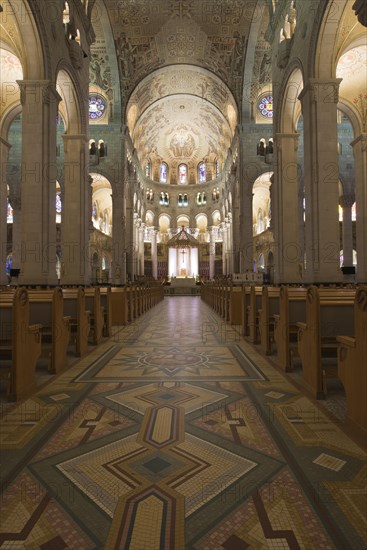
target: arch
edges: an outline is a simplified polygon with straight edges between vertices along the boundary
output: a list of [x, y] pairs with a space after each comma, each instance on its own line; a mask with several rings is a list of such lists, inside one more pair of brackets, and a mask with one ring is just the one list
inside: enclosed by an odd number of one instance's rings
[[5, 28], [15, 27], [13, 31], [16, 35], [16, 41], [8, 35], [2, 33], [2, 40], [6, 40], [10, 44], [20, 43], [20, 53], [23, 70], [23, 78], [26, 80], [42, 80], [47, 78], [42, 46], [42, 31], [38, 29], [39, 24], [39, 20], [34, 17], [33, 12], [32, 5], [25, 0], [7, 0], [7, 4], [11, 9], [11, 13], [7, 10], [6, 14], [7, 22]]
[[271, 211], [270, 187], [272, 182], [271, 179], [274, 172], [265, 172], [257, 178], [253, 184], [252, 190], [253, 190], [252, 212], [253, 216], [253, 234], [257, 235], [263, 232], [270, 226]]
[[155, 215], [153, 211], [149, 210], [148, 209], [145, 215], [145, 222], [147, 226], [153, 226], [154, 224]]
[[163, 213], [159, 215], [158, 224], [160, 232], [161, 233], [168, 233], [168, 231], [171, 225], [171, 217], [169, 214]]
[[57, 71], [56, 84], [56, 88], [62, 99], [59, 104], [59, 110], [65, 124], [65, 133], [72, 135], [76, 135], [85, 133], [86, 127], [85, 118], [82, 108], [83, 102], [79, 98], [78, 89], [71, 75], [72, 73], [67, 69], [62, 67], [62, 63]]
[[90, 176], [92, 179], [92, 194], [91, 213], [91, 217], [94, 228], [102, 232], [107, 235], [111, 235], [113, 230], [112, 205], [112, 200], [111, 193], [112, 189], [109, 181], [103, 174], [91, 172]]
[[196, 226], [199, 230], [200, 233], [206, 233], [208, 225], [208, 218], [206, 214], [204, 213], [200, 213], [195, 216], [196, 224]]
[[301, 103], [298, 97], [303, 88], [304, 84], [303, 72], [299, 62], [296, 59], [295, 66], [285, 81], [284, 90], [280, 93], [280, 97], [282, 97], [282, 101], [280, 110], [279, 127], [281, 133], [295, 133], [297, 121], [301, 112]]
[[215, 225], [219, 225], [221, 222], [222, 221], [220, 211], [218, 210], [214, 210], [211, 215], [212, 219], [212, 224]]
[[189, 227], [190, 225], [190, 216], [185, 214], [179, 214], [181, 215], [177, 216], [176, 223], [177, 221], [177, 227], [183, 227], [181, 226]]

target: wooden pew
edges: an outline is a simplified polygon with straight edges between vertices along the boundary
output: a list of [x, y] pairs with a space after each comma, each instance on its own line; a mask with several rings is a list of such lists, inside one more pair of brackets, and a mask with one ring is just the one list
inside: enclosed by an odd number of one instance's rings
[[[327, 377], [336, 377], [337, 336], [342, 333], [350, 335], [354, 333], [354, 306], [355, 290], [349, 289], [319, 288], [312, 286], [307, 289], [306, 308], [306, 322], [298, 322], [298, 351], [301, 358], [303, 375], [303, 382], [307, 390], [317, 399], [325, 398], [327, 391]], [[332, 360], [334, 356], [334, 369]], [[331, 359], [328, 364], [327, 358]]]
[[231, 325], [241, 325], [242, 319], [241, 307], [242, 303], [242, 294], [243, 290], [242, 286], [232, 286], [230, 295], [229, 314], [229, 320]]
[[274, 314], [274, 340], [276, 345], [277, 361], [278, 365], [285, 371], [291, 371], [293, 367], [293, 356], [297, 349], [297, 337], [298, 331], [297, 322], [301, 322], [305, 321], [306, 315], [306, 289], [302, 287], [288, 287], [283, 285], [280, 289], [279, 296], [279, 314]]
[[248, 316], [250, 301], [250, 290], [251, 286], [243, 285], [242, 290], [241, 316], [242, 334], [244, 336], [248, 336], [249, 332], [248, 321]]
[[103, 336], [108, 337], [112, 336], [112, 296], [111, 287], [100, 287], [100, 296], [101, 304], [103, 308], [104, 312], [103, 331]]
[[367, 431], [367, 287], [365, 286], [357, 290], [354, 303], [354, 336], [338, 336], [337, 340], [339, 344], [338, 353], [338, 375], [342, 382], [345, 390], [347, 403], [347, 410], [346, 421], [355, 432], [363, 437], [364, 442], [366, 441]]
[[85, 355], [88, 351], [88, 340], [90, 329], [90, 319], [89, 321], [90, 312], [86, 310], [85, 303], [85, 292], [84, 288], [81, 287], [77, 288], [63, 288], [64, 306], [64, 315], [70, 316], [71, 336], [75, 335], [75, 355], [79, 357]]
[[261, 349], [265, 355], [270, 355], [272, 352], [272, 343], [274, 340], [274, 315], [279, 313], [279, 301], [280, 287], [273, 287], [263, 286], [262, 289], [261, 308], [259, 311], [259, 321], [260, 343]]
[[261, 306], [262, 291], [262, 287], [252, 285], [250, 288], [250, 298], [248, 308], [248, 314], [247, 318], [248, 326], [248, 332], [249, 338], [252, 343], [257, 343], [259, 338], [259, 318], [258, 311]]
[[120, 326], [127, 325], [129, 320], [128, 305], [128, 298], [127, 287], [111, 287], [111, 326]]
[[98, 345], [102, 339], [104, 320], [104, 309], [101, 305], [100, 291], [99, 287], [95, 287], [91, 288], [85, 288], [85, 304], [86, 308], [90, 313], [90, 325], [93, 335], [93, 344]]
[[37, 362], [41, 354], [41, 326], [38, 324], [30, 325], [29, 320], [29, 301], [27, 289], [22, 288], [15, 289], [14, 296], [8, 296], [4, 293], [0, 293], [0, 313], [1, 329], [0, 352], [1, 358], [11, 362], [10, 366], [1, 366], [0, 373], [1, 378], [6, 380], [8, 384], [7, 393], [10, 400], [19, 400], [25, 398], [33, 393], [36, 389], [36, 384], [35, 371]]
[[48, 371], [52, 373], [57, 373], [67, 367], [67, 350], [70, 339], [70, 317], [64, 316], [63, 292], [61, 288], [55, 288], [52, 290], [29, 290], [28, 293], [30, 305], [30, 321], [32, 324], [37, 323], [41, 323], [42, 347], [42, 355], [46, 355], [49, 359]]

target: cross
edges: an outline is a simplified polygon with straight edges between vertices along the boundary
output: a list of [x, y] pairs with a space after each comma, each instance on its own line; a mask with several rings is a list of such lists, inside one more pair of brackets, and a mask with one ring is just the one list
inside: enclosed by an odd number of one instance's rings
[[186, 252], [187, 251], [183, 250], [179, 253], [182, 254], [182, 262], [183, 264], [185, 260], [185, 256]]

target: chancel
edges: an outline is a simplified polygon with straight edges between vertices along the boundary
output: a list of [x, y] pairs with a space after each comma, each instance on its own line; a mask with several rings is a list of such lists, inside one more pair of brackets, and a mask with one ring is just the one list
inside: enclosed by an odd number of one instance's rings
[[[182, 226], [181, 230], [166, 243], [169, 249], [169, 273], [171, 273], [171, 277], [175, 282], [175, 286], [179, 285], [183, 282], [179, 279], [186, 278], [184, 279], [190, 278], [194, 284], [195, 282], [195, 278], [199, 275], [198, 268], [198, 260], [199, 256], [198, 252], [200, 245], [198, 240], [186, 230], [185, 226]], [[189, 282], [187, 281], [183, 284], [187, 285]]]
[[0, 258], [1, 548], [131, 550], [366, 549], [367, 392], [367, 5], [366, 0], [0, 0]]

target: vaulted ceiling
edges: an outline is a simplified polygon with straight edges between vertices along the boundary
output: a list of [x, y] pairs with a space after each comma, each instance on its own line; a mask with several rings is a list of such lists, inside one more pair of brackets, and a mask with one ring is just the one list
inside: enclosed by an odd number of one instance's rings
[[[250, 2], [239, 0], [126, 0], [119, 2], [112, 0], [99, 0], [100, 14], [106, 9], [111, 27], [119, 74], [119, 91], [121, 102], [123, 122], [127, 124], [141, 163], [147, 158], [166, 160], [172, 167], [183, 161], [192, 167], [204, 159], [225, 158], [240, 117], [245, 62], [248, 41], [252, 25], [263, 17], [264, 3]], [[94, 54], [101, 48], [103, 34], [107, 33], [106, 27], [100, 20], [93, 22], [97, 37], [97, 44], [91, 49]]]

